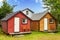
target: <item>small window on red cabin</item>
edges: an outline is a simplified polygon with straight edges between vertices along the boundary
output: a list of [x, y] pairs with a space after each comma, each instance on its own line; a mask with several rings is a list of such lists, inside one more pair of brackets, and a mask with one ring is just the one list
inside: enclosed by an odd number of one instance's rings
[[23, 24], [27, 24], [27, 19], [25, 18], [23, 18], [22, 21]]
[[50, 18], [50, 23], [54, 23], [54, 19], [52, 18]]
[[26, 15], [28, 15], [28, 11], [26, 11]]

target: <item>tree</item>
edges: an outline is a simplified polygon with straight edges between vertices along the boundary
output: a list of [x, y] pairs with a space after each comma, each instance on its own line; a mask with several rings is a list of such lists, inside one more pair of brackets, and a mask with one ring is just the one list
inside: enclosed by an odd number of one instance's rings
[[2, 7], [1, 5], [0, 12], [0, 19], [1, 19], [6, 16], [7, 13], [9, 13], [13, 12], [13, 6], [11, 6], [6, 2], [4, 0], [3, 5]]
[[57, 19], [58, 23], [60, 23], [60, 0], [43, 0], [44, 4], [45, 5], [47, 6], [43, 8], [48, 8], [49, 11], [50, 9], [50, 11], [55, 18]]
[[0, 26], [1, 24], [1, 19], [3, 18], [8, 14], [13, 12], [13, 8], [16, 6], [11, 6], [5, 1], [3, 1], [3, 4], [0, 9]]

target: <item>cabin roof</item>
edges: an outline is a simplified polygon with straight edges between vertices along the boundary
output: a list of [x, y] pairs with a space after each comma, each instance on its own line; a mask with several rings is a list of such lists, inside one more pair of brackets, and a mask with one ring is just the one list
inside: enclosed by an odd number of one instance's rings
[[27, 8], [23, 10], [21, 10], [22, 12], [26, 10], [28, 10], [33, 13], [34, 13], [31, 9]]
[[34, 14], [32, 15], [31, 19], [34, 20], [40, 20], [44, 15], [48, 13], [47, 11], [43, 11], [45, 12]]
[[2, 20], [1, 18], [2, 21], [6, 21], [13, 16], [19, 12], [20, 12], [24, 15], [30, 19], [30, 18], [20, 11], [12, 13], [11, 13], [7, 15], [6, 14], [6, 18], [5, 16]]
[[[49, 12], [47, 11], [45, 11], [41, 13], [32, 14], [32, 17], [30, 18], [27, 16], [29, 19], [34, 20], [39, 20], [45, 15]], [[2, 21], [5, 20], [7, 20], [19, 12], [23, 12], [22, 11], [18, 11], [18, 12], [11, 13], [7, 15], [5, 15], [7, 16], [3, 18]], [[27, 8], [23, 10], [23, 11], [27, 9], [31, 11], [31, 10]], [[24, 13], [23, 14], [26, 16]]]

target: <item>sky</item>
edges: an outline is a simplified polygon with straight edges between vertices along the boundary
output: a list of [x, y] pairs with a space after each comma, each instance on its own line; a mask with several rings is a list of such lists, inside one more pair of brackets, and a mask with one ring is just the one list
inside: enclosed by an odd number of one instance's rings
[[[13, 11], [15, 12], [21, 10], [26, 9], [24, 8], [29, 8], [30, 9], [36, 13], [42, 12], [46, 10], [46, 9], [43, 8], [43, 4], [42, 0], [6, 0], [8, 4], [12, 5], [16, 5], [16, 6]], [[0, 7], [3, 5], [2, 2], [4, 0], [0, 0]]]

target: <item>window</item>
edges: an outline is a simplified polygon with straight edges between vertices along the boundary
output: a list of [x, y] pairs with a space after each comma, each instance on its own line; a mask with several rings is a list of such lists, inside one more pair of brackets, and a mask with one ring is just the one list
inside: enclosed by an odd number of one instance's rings
[[50, 20], [50, 23], [53, 23], [54, 21], [52, 17]]
[[28, 15], [28, 11], [26, 11], [26, 15]]
[[27, 19], [23, 19], [22, 22], [24, 24], [28, 23], [27, 22]]

